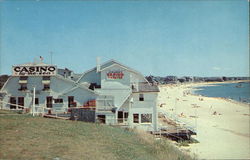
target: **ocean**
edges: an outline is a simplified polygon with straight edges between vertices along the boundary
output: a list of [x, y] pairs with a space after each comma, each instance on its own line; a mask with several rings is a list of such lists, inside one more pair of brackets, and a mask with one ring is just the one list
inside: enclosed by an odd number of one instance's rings
[[238, 83], [228, 83], [214, 84], [210, 86], [196, 87], [195, 88], [194, 94], [200, 95], [208, 97], [220, 97], [230, 99], [237, 101], [246, 103], [250, 103], [250, 83], [248, 82], [243, 82]]

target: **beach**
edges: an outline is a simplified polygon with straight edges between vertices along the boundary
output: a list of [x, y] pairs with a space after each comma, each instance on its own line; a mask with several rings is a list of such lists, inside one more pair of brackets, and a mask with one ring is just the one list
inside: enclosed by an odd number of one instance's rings
[[190, 83], [188, 84], [181, 84], [163, 85], [159, 86], [160, 90], [158, 97], [158, 104], [159, 110], [165, 110], [170, 114], [174, 114], [181, 120], [193, 125], [196, 129], [197, 135], [191, 136], [195, 139], [200, 142], [191, 144], [187, 147], [182, 147], [182, 149], [199, 159], [250, 159], [250, 144], [249, 123], [250, 121], [249, 104], [242, 103], [222, 98], [205, 97], [192, 94], [193, 87], [208, 85], [207, 83]]

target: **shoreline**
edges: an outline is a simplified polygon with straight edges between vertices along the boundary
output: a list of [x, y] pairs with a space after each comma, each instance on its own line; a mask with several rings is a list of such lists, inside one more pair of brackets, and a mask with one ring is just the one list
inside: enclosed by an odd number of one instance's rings
[[[250, 147], [248, 142], [250, 141], [249, 126], [250, 115], [249, 110], [249, 104], [244, 103], [219, 97], [206, 97], [191, 93], [194, 87], [206, 85], [215, 83], [186, 83], [184, 84], [173, 84], [161, 85], [159, 86], [160, 90], [158, 101], [159, 104], [167, 104], [160, 108], [172, 114], [176, 114], [181, 120], [190, 124], [194, 124], [197, 130], [197, 136], [192, 137], [200, 142], [196, 144], [192, 144], [188, 147], [181, 147], [181, 149], [190, 153], [190, 155], [194, 155], [201, 159], [243, 159], [250, 158], [250, 153], [249, 151]], [[240, 81], [234, 81], [234, 83], [238, 83]], [[225, 82], [229, 84], [229, 81]]]
[[159, 87], [173, 87], [182, 86], [186, 86], [186, 91], [188, 91], [190, 95], [202, 97], [212, 98], [219, 99], [223, 99], [223, 100], [231, 102], [237, 104], [244, 105], [248, 105], [246, 106], [250, 107], [250, 102], [243, 102], [228, 98], [222, 97], [210, 97], [198, 94], [195, 93], [195, 90], [198, 90], [197, 87], [216, 86], [214, 85], [219, 84], [226, 84], [231, 83], [229, 84], [238, 83], [250, 83], [250, 80], [239, 80], [235, 81], [231, 81], [217, 82], [193, 82], [187, 83], [171, 84], [167, 84], [159, 85]]
[[159, 86], [164, 86], [179, 85], [183, 85], [190, 84], [197, 85], [201, 85], [216, 84], [231, 83], [248, 83], [246, 82], [250, 83], [250, 80], [234, 80], [230, 81], [226, 81], [218, 82], [219, 81], [211, 82], [191, 82], [179, 83], [173, 84], [174, 83], [165, 84], [159, 84]]

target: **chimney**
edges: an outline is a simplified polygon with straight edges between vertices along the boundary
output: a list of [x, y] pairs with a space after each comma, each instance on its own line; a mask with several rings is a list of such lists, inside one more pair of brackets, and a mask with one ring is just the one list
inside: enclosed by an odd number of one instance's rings
[[96, 72], [100, 72], [100, 57], [97, 57], [96, 60]]

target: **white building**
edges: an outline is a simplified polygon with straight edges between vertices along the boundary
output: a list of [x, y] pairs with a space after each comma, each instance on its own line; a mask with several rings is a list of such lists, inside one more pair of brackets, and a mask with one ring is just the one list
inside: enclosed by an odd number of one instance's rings
[[[68, 69], [59, 69], [55, 66], [42, 63], [34, 63], [12, 66], [12, 75], [7, 81], [0, 92], [3, 100], [3, 108], [8, 109], [24, 109], [29, 108], [32, 110], [34, 95], [35, 95], [35, 111], [43, 111], [47, 113], [62, 113], [67, 112], [69, 108], [74, 107], [94, 108], [95, 110], [96, 119], [107, 124], [122, 124], [143, 129], [149, 131], [154, 131], [158, 130], [157, 121], [158, 123], [157, 104], [157, 95], [159, 91], [158, 87], [149, 83], [142, 74], [132, 69], [113, 60], [111, 60], [101, 65], [97, 64], [96, 67], [87, 71], [82, 74], [76, 74]], [[34, 87], [35, 89], [35, 94], [33, 94]]]

